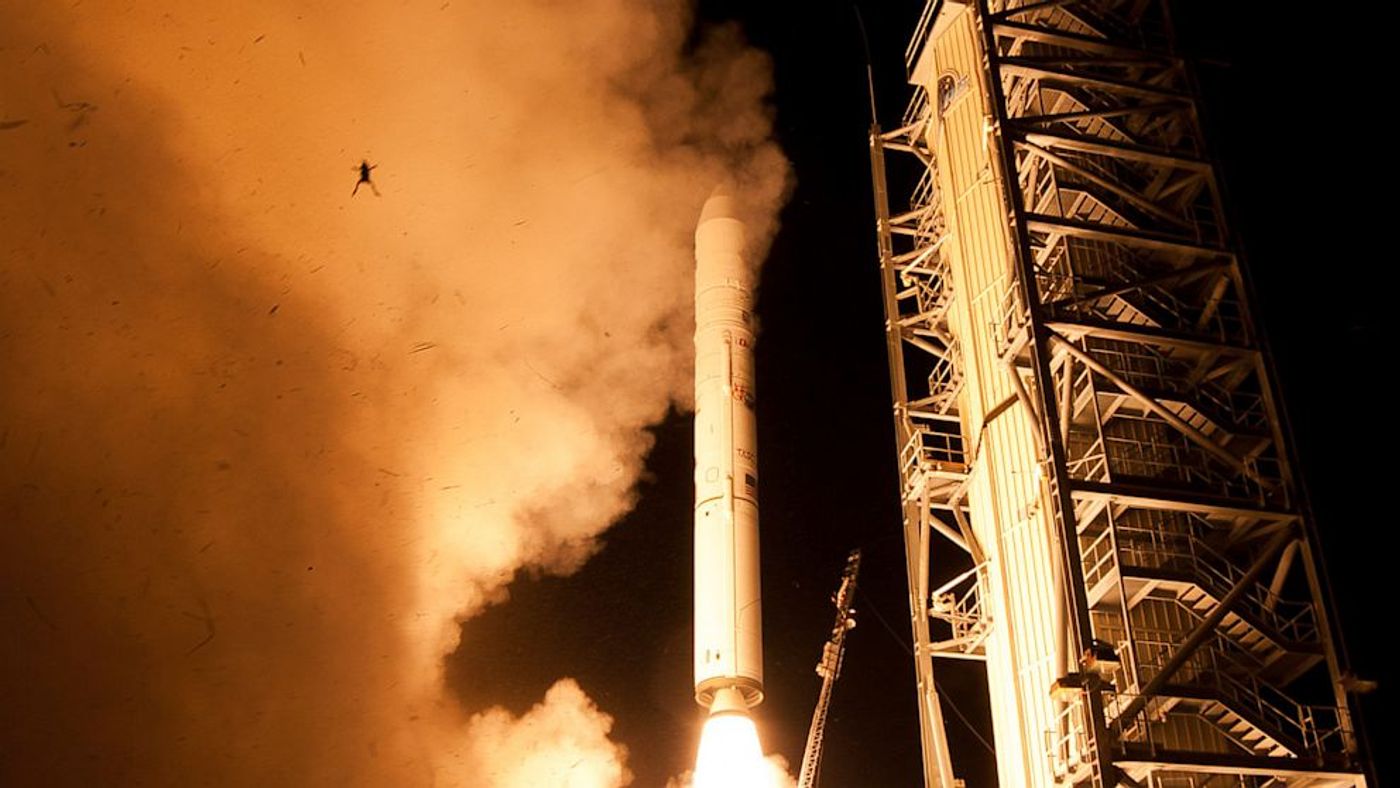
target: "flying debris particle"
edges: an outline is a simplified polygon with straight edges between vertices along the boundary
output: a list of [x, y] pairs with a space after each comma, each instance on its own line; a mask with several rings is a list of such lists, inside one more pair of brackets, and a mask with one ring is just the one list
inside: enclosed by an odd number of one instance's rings
[[392, 477], [401, 477], [402, 474], [394, 472], [382, 467], [376, 468], [379, 472]]
[[50, 90], [59, 108], [66, 109], [72, 111], [79, 112], [97, 109], [97, 106], [89, 102], [85, 101], [64, 102], [61, 98], [56, 90]]
[[528, 223], [528, 219], [523, 219], [514, 223], [514, 226], [522, 226]]
[[4, 121], [0, 121], [0, 131], [14, 129], [24, 125], [29, 121], [26, 119], [16, 119], [18, 120]]
[[274, 304], [269, 310], [268, 315], [272, 315], [276, 314], [280, 307], [280, 304]]
[[254, 39], [253, 43], [257, 44], [261, 42], [265, 38], [265, 34], [260, 34]]
[[415, 343], [410, 352], [410, 354], [414, 354], [436, 348], [437, 346], [436, 342], [426, 341]]
[[98, 109], [98, 105], [85, 101], [64, 102], [56, 90], [50, 90], [58, 107], [72, 112], [75, 116], [68, 126], [67, 131], [75, 131], [86, 122], [90, 114]]
[[306, 65], [306, 60], [304, 56], [303, 52], [299, 51], [298, 53], [298, 57], [301, 64], [304, 68]]
[[57, 627], [43, 612], [39, 607], [34, 599], [30, 596], [26, 594], [25, 599], [27, 604], [34, 614], [52, 631], [57, 631]]
[[544, 375], [527, 360], [523, 362], [536, 376], [556, 390], [562, 391], [562, 387], [552, 380]]
[[216, 634], [215, 625], [207, 603], [201, 598], [199, 602], [203, 615], [182, 611], [184, 616], [202, 623], [206, 626], [206, 636], [186, 652], [187, 656], [192, 655], [213, 640]]
[[586, 180], [605, 172], [608, 168], [606, 167], [599, 167], [577, 178], [572, 181], [573, 184], [578, 184]]

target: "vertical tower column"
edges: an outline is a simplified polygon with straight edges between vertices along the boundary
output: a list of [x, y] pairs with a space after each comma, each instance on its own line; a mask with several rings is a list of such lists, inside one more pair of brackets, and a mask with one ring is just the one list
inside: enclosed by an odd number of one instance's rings
[[988, 599], [982, 601], [985, 614], [994, 624], [984, 645], [994, 722], [998, 771], [1003, 783], [1038, 788], [1054, 784], [1054, 774], [1044, 753], [1047, 736], [1057, 730], [1059, 711], [1049, 689], [1066, 670], [1068, 627], [1054, 511], [1047, 475], [1054, 472], [1037, 431], [1041, 430], [1020, 369], [1006, 357], [1003, 330], [1007, 297], [1020, 281], [996, 143], [989, 117], [990, 100], [984, 67], [985, 57], [976, 13], [968, 6], [947, 3], [914, 78], [928, 91], [931, 112], [922, 132], [935, 162], [947, 238], [943, 247], [955, 298], [949, 325], [958, 344], [963, 382], [958, 403], [970, 470], [966, 495], [972, 530], [986, 554]]

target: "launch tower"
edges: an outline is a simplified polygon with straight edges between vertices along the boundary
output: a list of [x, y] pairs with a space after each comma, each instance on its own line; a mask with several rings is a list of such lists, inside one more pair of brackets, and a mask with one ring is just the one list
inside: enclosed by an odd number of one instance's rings
[[[1347, 685], [1348, 671], [1311, 517], [1303, 500], [1270, 363], [1249, 307], [1249, 288], [1222, 207], [1217, 175], [1202, 138], [1191, 71], [1173, 47], [1166, 0], [930, 0], [905, 56], [915, 93], [899, 129], [871, 131], [871, 153], [901, 487], [926, 786], [955, 785], [934, 679], [938, 659], [985, 660], [1000, 783], [1015, 787], [1079, 786], [1365, 786], [1366, 773]], [[933, 587], [932, 557], [949, 551], [965, 559], [966, 570]], [[913, 193], [893, 207], [888, 184], [908, 181]]]

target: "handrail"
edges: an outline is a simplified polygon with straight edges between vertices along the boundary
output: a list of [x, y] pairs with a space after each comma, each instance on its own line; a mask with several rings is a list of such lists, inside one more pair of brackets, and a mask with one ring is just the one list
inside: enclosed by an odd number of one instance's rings
[[953, 648], [964, 654], [972, 654], [979, 648], [989, 631], [990, 624], [982, 603], [990, 591], [987, 564], [985, 560], [949, 580], [930, 593], [929, 616], [949, 624], [953, 637], [934, 645], [934, 650], [947, 652]]
[[[1347, 722], [1344, 711], [1335, 707], [1302, 704], [1278, 688], [1258, 678], [1254, 668], [1244, 665], [1229, 655], [1236, 647], [1217, 632], [1213, 645], [1199, 649], [1176, 677], [1182, 684], [1214, 690], [1233, 712], [1253, 714], [1255, 721], [1267, 725], [1261, 731], [1286, 747], [1301, 747], [1304, 754], [1318, 755], [1336, 751], [1326, 748], [1334, 739], [1342, 750], [1345, 746], [1343, 733]], [[1160, 669], [1179, 645], [1174, 632], [1159, 633], [1164, 639], [1152, 638], [1150, 632], [1140, 629], [1135, 634], [1134, 642], [1138, 649], [1138, 669]]]
[[[1231, 560], [1211, 547], [1193, 532], [1172, 532], [1162, 529], [1117, 525], [1119, 562], [1149, 568], [1170, 568], [1172, 562], [1186, 564], [1190, 572], [1206, 581], [1206, 590], [1219, 600], [1222, 592], [1234, 587], [1246, 573]], [[1257, 583], [1243, 596], [1249, 603], [1251, 613], [1272, 629], [1279, 636], [1291, 642], [1311, 642], [1319, 636], [1318, 623], [1311, 603], [1281, 599], [1262, 583]]]
[[906, 68], [912, 71], [916, 59], [928, 38], [932, 30], [936, 9], [942, 0], [927, 0], [915, 28], [915, 32], [906, 48], [905, 55]]
[[1103, 437], [1095, 439], [1080, 457], [1067, 460], [1066, 469], [1070, 477], [1074, 479], [1093, 481], [1106, 481], [1108, 466], [1108, 458], [1104, 448]]
[[1076, 766], [1086, 763], [1085, 758], [1092, 757], [1093, 750], [1089, 745], [1087, 720], [1082, 694], [1063, 706], [1056, 716], [1054, 729], [1045, 731], [1046, 739], [1046, 751], [1057, 777], [1065, 778], [1074, 772]]

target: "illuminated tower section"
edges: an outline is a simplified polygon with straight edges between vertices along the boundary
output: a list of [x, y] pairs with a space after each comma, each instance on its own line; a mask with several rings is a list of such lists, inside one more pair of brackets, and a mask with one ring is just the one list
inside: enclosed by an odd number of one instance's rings
[[972, 532], [985, 554], [985, 587], [994, 590], [982, 604], [993, 626], [984, 644], [993, 707], [998, 771], [1003, 783], [1038, 788], [1054, 784], [1049, 762], [1041, 756], [1043, 732], [1054, 729], [1058, 709], [1048, 689], [1065, 670], [1066, 623], [1056, 567], [1058, 545], [1036, 431], [1039, 427], [1025, 403], [1025, 384], [1018, 385], [1016, 367], [1003, 361], [997, 329], [1003, 317], [1003, 298], [1017, 278], [995, 150], [988, 135], [975, 15], [957, 7], [945, 10], [936, 45], [922, 67], [944, 82], [938, 97], [941, 114], [924, 129], [925, 141], [938, 163], [936, 188], [943, 196], [946, 239], [943, 250], [951, 291], [969, 296], [953, 300], [949, 327], [960, 348], [959, 362], [963, 383], [957, 397], [969, 468], [965, 491]]
[[[1164, 0], [978, 0], [929, 2], [905, 57], [916, 92], [898, 130], [872, 130], [871, 151], [927, 786], [955, 785], [933, 676], [938, 658], [977, 659], [986, 663], [998, 771], [1002, 786], [1365, 786], [1367, 766], [1351, 711], [1350, 680], [1311, 520], [1292, 469], [1290, 440], [1272, 383], [1272, 366], [1248, 308], [1248, 286], [1222, 211], [1218, 183], [1201, 133], [1191, 72], [1174, 50]], [[892, 210], [889, 184], [897, 178], [914, 185], [906, 204]], [[930, 576], [952, 575], [935, 588]]]

